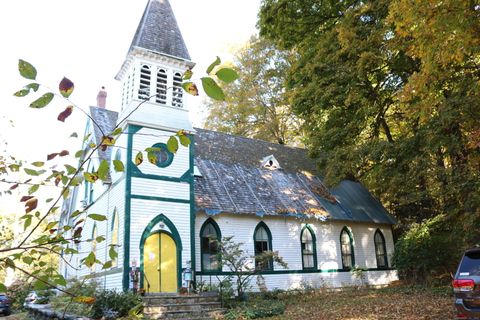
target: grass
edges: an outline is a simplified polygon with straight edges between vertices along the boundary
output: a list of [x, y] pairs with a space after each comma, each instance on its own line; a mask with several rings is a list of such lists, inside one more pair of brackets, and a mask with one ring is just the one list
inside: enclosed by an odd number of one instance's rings
[[325, 319], [362, 320], [393, 319], [433, 319], [438, 320], [455, 318], [454, 303], [450, 288], [429, 288], [417, 286], [403, 286], [394, 288], [374, 289], [348, 289], [334, 292], [323, 290], [313, 292], [282, 295], [278, 298], [286, 302], [286, 310], [284, 315], [266, 318], [272, 320], [321, 320]]

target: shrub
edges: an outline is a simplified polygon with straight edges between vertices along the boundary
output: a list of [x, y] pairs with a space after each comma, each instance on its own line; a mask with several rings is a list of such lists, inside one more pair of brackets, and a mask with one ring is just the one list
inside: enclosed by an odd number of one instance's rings
[[257, 299], [237, 305], [237, 307], [228, 311], [225, 315], [225, 320], [246, 319], [254, 319], [268, 317], [283, 314], [285, 310], [285, 305], [282, 301], [276, 300], [272, 300]]
[[444, 215], [438, 215], [419, 224], [413, 224], [410, 228], [399, 240], [396, 244], [393, 259], [393, 264], [396, 267], [401, 278], [410, 282], [416, 282], [433, 283], [437, 279], [450, 280], [449, 273], [454, 271], [463, 250], [463, 241], [461, 232], [455, 232], [453, 223], [447, 220]]
[[[91, 313], [92, 306], [87, 304], [73, 301], [72, 297], [63, 293], [50, 299], [50, 303], [53, 309], [57, 311], [62, 313], [75, 314], [75, 315], [88, 317]], [[68, 285], [65, 290], [77, 296], [94, 297], [96, 293], [98, 285], [96, 282], [92, 281], [88, 282], [75, 279], [68, 280]]]
[[96, 318], [115, 319], [128, 315], [129, 311], [138, 305], [142, 303], [141, 298], [137, 295], [133, 293], [129, 292], [125, 293], [112, 290], [103, 290], [97, 292], [95, 296], [96, 299], [92, 307], [91, 313], [91, 317]]
[[8, 287], [8, 291], [7, 293], [12, 302], [11, 304], [11, 308], [15, 311], [21, 311], [24, 309], [23, 305], [26, 297], [31, 290], [31, 286], [30, 285], [26, 280], [22, 279], [19, 279], [14, 282]]

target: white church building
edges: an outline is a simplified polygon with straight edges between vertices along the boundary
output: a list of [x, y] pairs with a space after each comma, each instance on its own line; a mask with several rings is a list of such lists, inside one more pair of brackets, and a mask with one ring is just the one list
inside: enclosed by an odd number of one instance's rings
[[[123, 85], [121, 112], [117, 112], [100, 107], [90, 107], [92, 120], [87, 123], [85, 149], [90, 142], [99, 143], [103, 132], [110, 132], [118, 123], [123, 130], [115, 146], [99, 152], [89, 161], [87, 169], [90, 173], [98, 168], [101, 160], [120, 160], [126, 165], [123, 173], [111, 170], [108, 182], [84, 183], [74, 189], [63, 208], [62, 222], [73, 226], [82, 216], [72, 217], [72, 212], [79, 209], [107, 216], [105, 221], [86, 220], [82, 233], [83, 240], [105, 236], [105, 242], [83, 241], [75, 247], [81, 254], [63, 257], [70, 263], [61, 263], [60, 272], [67, 277], [90, 277], [107, 289], [128, 290], [133, 285], [129, 273], [134, 267], [140, 270], [140, 288], [150, 293], [161, 292], [176, 293], [182, 286], [182, 269], [191, 267], [195, 281], [215, 282], [231, 273], [218, 262], [214, 240], [231, 235], [252, 256], [267, 250], [276, 251], [289, 266], [285, 269], [273, 263], [256, 264], [253, 257], [250, 265], [260, 268], [268, 290], [323, 286], [338, 287], [358, 284], [360, 280], [351, 269], [363, 268], [362, 282], [374, 285], [383, 285], [397, 279], [397, 272], [390, 266], [394, 247], [391, 227], [396, 221], [361, 183], [346, 180], [330, 190], [323, 184], [313, 160], [308, 158], [306, 150], [192, 127], [181, 86], [183, 72], [194, 66], [182, 37], [168, 0], [149, 0], [124, 63], [116, 77]], [[109, 260], [109, 247], [116, 244], [118, 255], [111, 267], [105, 270], [99, 264], [89, 269], [75, 269], [81, 260], [93, 250], [100, 261]], [[188, 132], [192, 142], [189, 147], [180, 146], [175, 155], [166, 148], [167, 139], [181, 129]], [[150, 147], [159, 148], [155, 165], [145, 160], [138, 166], [134, 164], [136, 154]], [[149, 100], [127, 117], [145, 99]], [[252, 290], [258, 289], [252, 280]]]

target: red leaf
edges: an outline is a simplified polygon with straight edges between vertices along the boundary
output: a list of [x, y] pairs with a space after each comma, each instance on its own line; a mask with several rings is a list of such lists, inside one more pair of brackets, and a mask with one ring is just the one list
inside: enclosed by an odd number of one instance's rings
[[31, 181], [33, 180], [31, 179], [26, 179], [28, 180], [24, 181], [24, 184], [26, 184], [30, 182]]
[[47, 156], [47, 160], [51, 160], [55, 158], [58, 154], [59, 153], [53, 153], [48, 155]]
[[63, 157], [64, 156], [69, 155], [69, 152], [66, 150], [64, 150], [60, 152], [59, 155], [59, 156]]
[[59, 84], [59, 90], [63, 97], [67, 98], [70, 96], [74, 89], [74, 85], [72, 81], [65, 77], [64, 77]]
[[21, 197], [20, 202], [24, 202], [29, 200], [35, 197], [31, 196], [22, 196], [22, 199]]
[[38, 200], [39, 199], [33, 198], [28, 200], [27, 200], [25, 204], [25, 212], [28, 213], [32, 211], [37, 208]]
[[67, 118], [71, 115], [73, 110], [73, 106], [68, 106], [67, 108], [58, 115], [57, 120], [64, 122], [66, 118]]
[[80, 228], [75, 229], [73, 236], [73, 238], [77, 238], [81, 237], [82, 232], [83, 228], [82, 227], [78, 227]]
[[13, 185], [8, 189], [10, 190], [14, 190], [15, 189], [20, 185], [17, 183]]
[[55, 186], [59, 186], [58, 185], [61, 180], [61, 176], [57, 176], [55, 179]]

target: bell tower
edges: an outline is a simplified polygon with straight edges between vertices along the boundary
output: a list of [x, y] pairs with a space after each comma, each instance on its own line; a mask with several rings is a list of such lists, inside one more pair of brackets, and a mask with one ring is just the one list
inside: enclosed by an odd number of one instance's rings
[[[121, 111], [119, 115], [119, 121], [128, 116], [127, 123], [174, 131], [181, 129], [192, 131], [192, 125], [189, 119], [189, 114], [184, 101], [184, 93], [181, 87], [183, 73], [194, 66], [189, 54], [172, 10], [168, 0], [149, 0], [137, 29], [123, 65], [115, 78], [122, 82], [122, 88]], [[137, 107], [139, 108], [129, 115]]]

